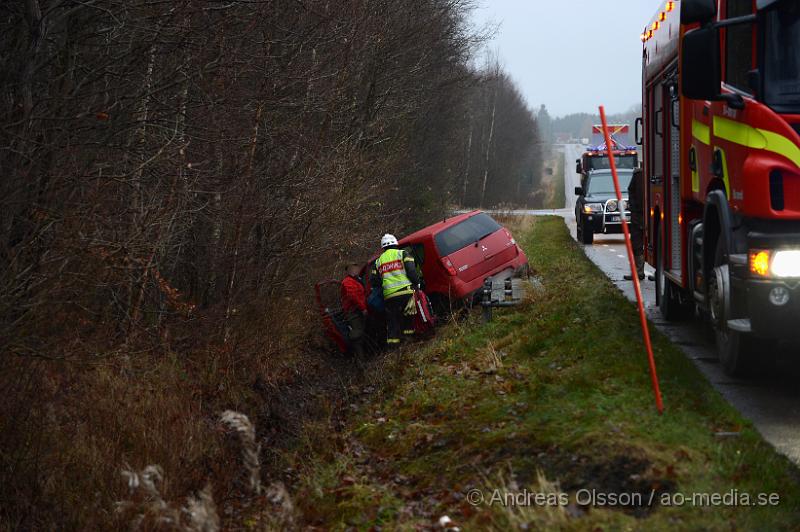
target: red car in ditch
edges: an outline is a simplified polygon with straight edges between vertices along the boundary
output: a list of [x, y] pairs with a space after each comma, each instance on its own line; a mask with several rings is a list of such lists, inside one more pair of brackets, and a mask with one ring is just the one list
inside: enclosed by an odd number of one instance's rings
[[528, 260], [509, 230], [503, 227], [489, 215], [480, 211], [473, 211], [449, 218], [411, 234], [399, 241], [401, 247], [408, 250], [414, 256], [424, 282], [424, 291], [433, 299], [441, 299], [453, 301], [469, 299], [480, 292], [487, 278], [500, 276], [509, 277], [523, 273], [527, 274]]
[[[472, 301], [480, 293], [487, 278], [507, 278], [528, 273], [528, 260], [509, 230], [503, 227], [489, 215], [480, 211], [474, 211], [449, 218], [420, 230], [399, 240], [400, 246], [414, 256], [422, 281], [423, 289], [436, 309], [447, 308], [451, 302]], [[330, 280], [319, 283], [316, 287], [316, 294], [326, 333], [343, 352], [347, 351], [346, 329], [339, 301], [339, 282]], [[362, 273], [367, 293], [370, 294], [369, 271], [378, 254], [363, 266]]]

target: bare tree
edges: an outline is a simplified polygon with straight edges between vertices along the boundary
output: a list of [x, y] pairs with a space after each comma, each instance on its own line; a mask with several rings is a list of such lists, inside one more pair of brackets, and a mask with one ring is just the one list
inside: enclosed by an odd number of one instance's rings
[[[67, 521], [74, 528], [115, 528], [94, 505], [110, 505], [121, 456], [132, 461], [159, 453], [162, 466], [181, 469], [170, 476], [177, 489], [190, 490], [192, 473], [205, 458], [173, 448], [183, 437], [215, 446], [196, 431], [217, 401], [248, 395], [249, 380], [266, 368], [293, 363], [293, 354], [309, 345], [309, 299], [314, 280], [334, 275], [345, 258], [368, 257], [382, 231], [402, 231], [439, 217], [455, 200], [458, 178], [484, 165], [464, 166], [463, 141], [467, 131], [475, 130], [474, 153], [486, 149], [479, 122], [465, 119], [472, 95], [485, 76], [469, 68], [479, 40], [466, 23], [468, 0], [350, 0], [180, 1], [116, 0], [15, 0], [0, 3], [0, 357], [0, 392], [6, 400], [0, 410], [0, 517], [23, 528], [52, 528]], [[488, 172], [487, 201], [495, 201], [498, 169]], [[93, 504], [71, 505], [76, 493], [101, 493]], [[85, 463], [91, 474], [75, 474], [75, 463]], [[502, 103], [506, 84], [498, 91], [498, 130]]]

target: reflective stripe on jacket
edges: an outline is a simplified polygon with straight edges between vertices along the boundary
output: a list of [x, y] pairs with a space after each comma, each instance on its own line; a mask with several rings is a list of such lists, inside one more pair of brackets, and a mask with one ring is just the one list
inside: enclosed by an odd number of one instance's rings
[[405, 263], [414, 261], [413, 257], [406, 257], [402, 250], [392, 248], [386, 250], [377, 260], [375, 264], [376, 271], [381, 280], [384, 299], [388, 299], [400, 295], [412, 293], [412, 282], [407, 275], [405, 267]]

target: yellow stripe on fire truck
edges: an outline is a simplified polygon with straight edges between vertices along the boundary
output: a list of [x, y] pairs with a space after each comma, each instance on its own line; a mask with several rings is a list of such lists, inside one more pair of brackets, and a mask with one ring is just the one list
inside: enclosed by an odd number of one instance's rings
[[789, 138], [774, 132], [757, 128], [725, 118], [717, 116], [713, 120], [713, 128], [714, 136], [724, 140], [750, 148], [763, 150], [778, 154], [793, 162], [796, 166], [800, 167], [800, 148]]

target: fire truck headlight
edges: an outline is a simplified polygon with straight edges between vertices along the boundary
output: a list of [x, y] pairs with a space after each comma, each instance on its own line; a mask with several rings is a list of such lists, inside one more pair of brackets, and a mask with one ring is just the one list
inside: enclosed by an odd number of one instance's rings
[[779, 278], [791, 278], [800, 277], [800, 250], [784, 250], [775, 252], [774, 256], [772, 260], [771, 271], [772, 275]]

